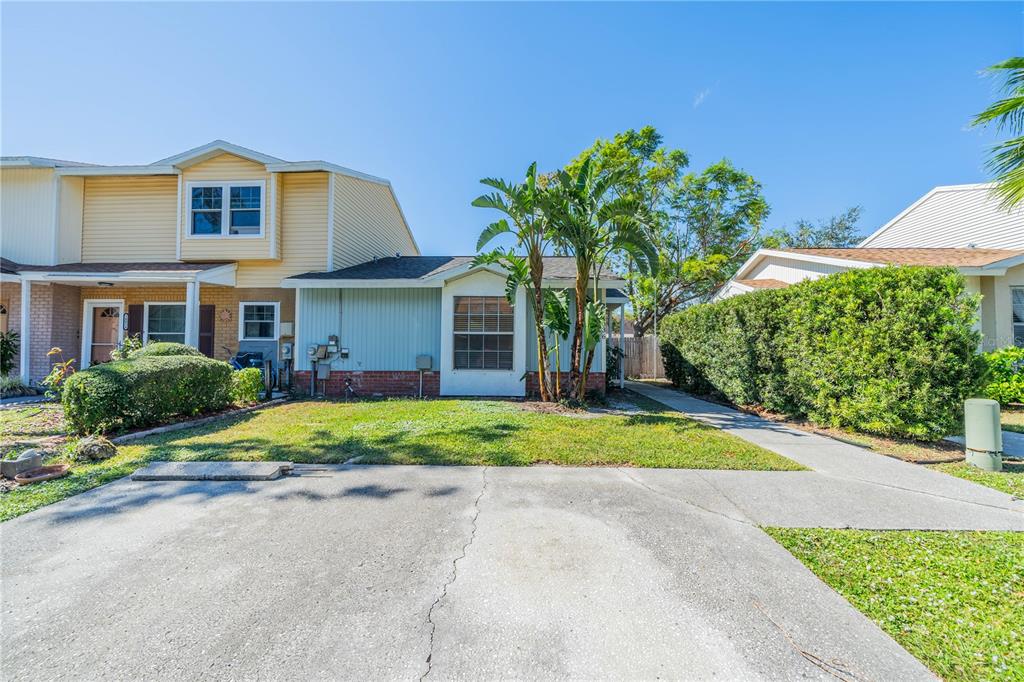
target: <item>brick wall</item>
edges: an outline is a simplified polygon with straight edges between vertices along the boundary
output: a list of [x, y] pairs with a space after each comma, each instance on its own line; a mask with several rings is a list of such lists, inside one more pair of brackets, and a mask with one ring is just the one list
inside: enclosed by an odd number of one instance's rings
[[[386, 397], [419, 396], [420, 373], [416, 371], [332, 371], [326, 383], [326, 395], [333, 397], [346, 395], [346, 379], [357, 397], [369, 397], [382, 396]], [[423, 396], [438, 396], [440, 392], [439, 371], [423, 372]], [[309, 394], [311, 371], [297, 371], [294, 378], [294, 386], [300, 394]], [[322, 381], [317, 381], [317, 393], [324, 390]]]
[[[605, 378], [605, 373], [601, 372], [590, 372], [587, 377], [587, 392], [603, 395], [606, 391]], [[538, 372], [528, 372], [526, 380], [526, 390], [528, 396], [537, 396], [539, 393]], [[560, 373], [560, 382], [564, 392], [570, 384], [570, 375], [567, 371]], [[554, 386], [555, 372], [551, 373], [552, 391]]]
[[[238, 350], [238, 326], [239, 304], [243, 301], [275, 301], [280, 303], [281, 321], [295, 321], [295, 290], [278, 288], [240, 288], [200, 284], [200, 305], [212, 305], [216, 307], [214, 318], [214, 355], [217, 359], [226, 360]], [[100, 298], [113, 298], [124, 299], [126, 306], [143, 304], [147, 302], [185, 302], [185, 286], [181, 285], [161, 286], [98, 288], [81, 288], [81, 299]], [[230, 353], [223, 350], [225, 346], [230, 349]]]

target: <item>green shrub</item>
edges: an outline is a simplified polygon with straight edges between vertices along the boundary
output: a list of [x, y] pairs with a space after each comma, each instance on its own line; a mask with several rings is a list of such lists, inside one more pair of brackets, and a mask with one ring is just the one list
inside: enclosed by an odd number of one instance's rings
[[979, 298], [966, 293], [962, 276], [950, 268], [891, 267], [851, 271], [797, 284], [783, 290], [756, 291], [715, 303], [695, 306], [667, 318], [662, 325], [663, 355], [669, 379], [685, 390], [721, 396], [737, 404], [760, 406], [827, 425], [890, 436], [937, 439], [958, 430], [963, 400], [970, 396], [981, 371], [976, 351], [980, 336], [973, 327]]
[[257, 402], [264, 388], [262, 375], [259, 368], [249, 367], [232, 373], [232, 377], [231, 396], [234, 403], [245, 404]]
[[985, 370], [982, 385], [982, 394], [986, 397], [998, 401], [1003, 406], [1013, 403], [1024, 403], [1024, 347], [1010, 346], [983, 355]]
[[62, 399], [66, 419], [75, 432], [92, 433], [154, 425], [178, 416], [190, 416], [223, 409], [231, 400], [232, 368], [226, 363], [201, 356], [153, 356], [101, 364], [73, 374], [65, 382]]
[[133, 360], [144, 357], [159, 356], [204, 356], [197, 348], [185, 344], [169, 342], [151, 342], [127, 353], [127, 359]]

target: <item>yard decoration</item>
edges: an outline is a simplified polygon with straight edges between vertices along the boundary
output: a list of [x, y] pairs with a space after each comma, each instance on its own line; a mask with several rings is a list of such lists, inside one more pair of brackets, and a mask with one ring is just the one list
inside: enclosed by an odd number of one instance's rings
[[70, 468], [69, 464], [58, 464], [40, 467], [26, 471], [15, 476], [15, 481], [20, 485], [25, 485], [58, 478], [65, 476]]
[[110, 441], [102, 436], [95, 435], [82, 438], [73, 448], [75, 459], [79, 461], [95, 461], [107, 459], [115, 455], [117, 451], [116, 446]]

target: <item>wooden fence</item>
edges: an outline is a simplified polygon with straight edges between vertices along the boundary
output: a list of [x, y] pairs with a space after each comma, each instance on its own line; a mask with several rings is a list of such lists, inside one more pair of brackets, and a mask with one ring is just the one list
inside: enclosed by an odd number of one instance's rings
[[[664, 368], [659, 345], [657, 337], [648, 335], [640, 338], [628, 337], [623, 339], [624, 363], [625, 377], [630, 378], [665, 378]], [[609, 344], [613, 347], [619, 347], [619, 338], [613, 334]]]

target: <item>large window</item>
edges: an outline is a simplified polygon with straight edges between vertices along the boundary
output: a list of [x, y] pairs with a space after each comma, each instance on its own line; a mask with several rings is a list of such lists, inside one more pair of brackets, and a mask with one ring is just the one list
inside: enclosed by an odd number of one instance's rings
[[276, 340], [279, 335], [278, 331], [279, 303], [275, 302], [244, 302], [240, 304], [239, 324], [240, 322], [239, 336], [240, 340]]
[[263, 228], [263, 202], [264, 188], [263, 183], [189, 183], [190, 209], [190, 235], [200, 237], [245, 236], [262, 236]]
[[147, 303], [145, 307], [145, 313], [144, 342], [170, 342], [185, 343], [185, 304], [167, 304]]
[[1012, 308], [1012, 325], [1013, 341], [1015, 345], [1024, 347], [1024, 287], [1019, 287], [1015, 288], [1011, 288]]
[[453, 369], [511, 370], [513, 366], [513, 333], [514, 325], [513, 310], [504, 297], [454, 297]]

